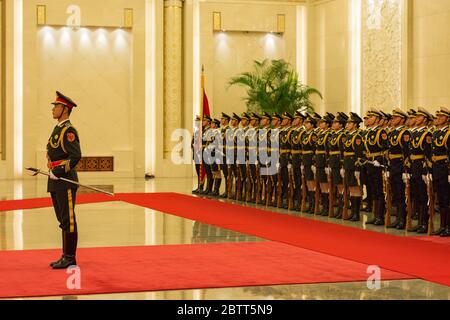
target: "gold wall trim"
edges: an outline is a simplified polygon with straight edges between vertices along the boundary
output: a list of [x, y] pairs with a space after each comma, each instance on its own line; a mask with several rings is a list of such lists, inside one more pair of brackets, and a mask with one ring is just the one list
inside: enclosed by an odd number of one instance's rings
[[37, 17], [37, 25], [45, 25], [46, 23], [46, 6], [44, 5], [37, 5], [36, 11]]
[[221, 12], [213, 12], [213, 31], [222, 31], [222, 25], [221, 16]]
[[127, 28], [132, 28], [134, 23], [133, 9], [131, 8], [125, 8], [124, 11], [124, 27]]
[[0, 136], [0, 148], [1, 160], [6, 160], [6, 68], [6, 21], [5, 17], [6, 7], [6, 0], [1, 0], [0, 5], [1, 12], [0, 13], [0, 23], [1, 27], [0, 42], [1, 50], [0, 55], [0, 59], [1, 67], [0, 65], [1, 77], [1, 86], [0, 90], [1, 94], [0, 107], [0, 123], [1, 129]]
[[277, 17], [277, 33], [284, 33], [285, 31], [286, 18], [284, 14], [278, 14]]

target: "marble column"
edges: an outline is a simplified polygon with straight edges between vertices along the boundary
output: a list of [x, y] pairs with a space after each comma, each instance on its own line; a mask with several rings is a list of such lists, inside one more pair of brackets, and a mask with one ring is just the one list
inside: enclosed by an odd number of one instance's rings
[[407, 40], [403, 38], [403, 22], [404, 9], [402, 0], [363, 0], [362, 5], [362, 90], [363, 111], [370, 107], [374, 107], [389, 111], [402, 104], [402, 42]]
[[182, 128], [183, 113], [182, 104], [182, 94], [183, 90], [182, 86], [183, 48], [183, 0], [165, 0], [164, 3], [164, 134], [163, 138], [164, 154], [164, 159], [169, 159], [174, 146], [179, 142], [171, 142], [171, 136], [174, 130]]

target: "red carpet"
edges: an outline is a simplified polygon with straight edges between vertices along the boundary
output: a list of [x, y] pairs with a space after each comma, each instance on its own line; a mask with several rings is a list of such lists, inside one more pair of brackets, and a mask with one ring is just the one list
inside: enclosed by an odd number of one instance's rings
[[[173, 215], [213, 225], [270, 240], [280, 242], [369, 265], [377, 265], [383, 268], [429, 281], [450, 286], [450, 269], [442, 266], [450, 266], [450, 246], [443, 244], [420, 240], [409, 237], [398, 237], [376, 232], [372, 232], [350, 227], [280, 214], [257, 209], [173, 193], [156, 193], [152, 194], [117, 194], [115, 198], [106, 197], [107, 200], [114, 200], [123, 201]], [[0, 201], [0, 211], [2, 206]]]
[[121, 200], [155, 210], [194, 220], [270, 240], [284, 243], [365, 264], [379, 266], [383, 268], [429, 281], [450, 286], [450, 268], [442, 266], [450, 266], [450, 246], [416, 239], [409, 237], [400, 237], [329, 223], [270, 212], [253, 208], [234, 205], [213, 200], [209, 200], [178, 194], [162, 193], [160, 194], [126, 194], [120, 196]]
[[[278, 243], [266, 242], [262, 243], [246, 243], [137, 247], [97, 248], [79, 250], [78, 261], [81, 272], [81, 290], [67, 290], [66, 283], [69, 276], [65, 270], [52, 270], [47, 263], [60, 255], [60, 250], [5, 251], [0, 253], [0, 297], [4, 298], [113, 293], [189, 289], [294, 284], [368, 281], [367, 265], [361, 264]], [[409, 277], [388, 271], [382, 271], [382, 280], [406, 279]]]
[[[8, 200], [0, 201], [0, 212], [5, 211], [24, 210], [41, 208], [52, 207], [52, 201], [50, 197], [47, 198], [41, 198], [18, 200]], [[116, 197], [111, 197], [107, 195], [99, 194], [87, 194], [85, 195], [78, 195], [76, 200], [77, 204], [100, 203], [102, 202], [117, 201]]]

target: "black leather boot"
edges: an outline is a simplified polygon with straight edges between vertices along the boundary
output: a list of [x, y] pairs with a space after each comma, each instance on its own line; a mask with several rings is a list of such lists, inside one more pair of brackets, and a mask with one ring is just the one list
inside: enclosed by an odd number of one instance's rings
[[449, 208], [445, 208], [441, 213], [446, 215], [446, 229], [442, 232], [440, 236], [443, 237], [450, 237], [450, 210]]
[[354, 205], [352, 210], [353, 212], [353, 217], [349, 220], [355, 222], [359, 222], [360, 220], [361, 201], [362, 200], [361, 197], [354, 197]]
[[220, 188], [222, 183], [222, 179], [215, 179], [215, 183], [214, 188], [212, 195], [212, 196], [217, 197], [221, 196], [220, 195]]
[[351, 212], [350, 216], [349, 216], [345, 219], [344, 219], [345, 221], [349, 221], [353, 219], [355, 215], [355, 197], [350, 197], [351, 208]]
[[402, 204], [398, 206], [398, 214], [397, 212], [398, 225], [395, 227], [399, 230], [404, 230], [406, 227], [406, 208], [405, 204]]
[[69, 232], [64, 232], [65, 251], [62, 259], [56, 263], [51, 267], [54, 269], [65, 269], [71, 266], [73, 266], [77, 265], [76, 258], [76, 253], [78, 238], [78, 233], [76, 232], [71, 233]]
[[373, 205], [375, 210], [374, 217], [366, 222], [366, 225], [375, 224], [377, 213], [379, 209], [379, 201], [375, 200], [374, 199]]
[[306, 212], [308, 214], [314, 214], [315, 210], [315, 191], [311, 192], [308, 192], [308, 208]]
[[398, 224], [399, 226], [400, 220], [400, 209], [401, 205], [396, 205], [398, 206], [394, 206], [397, 208], [396, 213], [397, 211], [396, 217], [394, 222], [387, 226], [388, 229], [392, 229], [397, 228]]
[[59, 260], [55, 261], [50, 263], [50, 267], [54, 267], [52, 266], [58, 263], [60, 263], [64, 256], [64, 252], [66, 251], [65, 246], [65, 241], [64, 232], [63, 230], [61, 234], [62, 240], [62, 249], [63, 253], [60, 258]]
[[421, 234], [425, 234], [428, 233], [428, 210], [427, 205], [421, 205], [419, 208], [419, 226], [417, 230], [417, 233]]
[[384, 208], [385, 210], [384, 200], [378, 200], [378, 209], [375, 213], [375, 218], [374, 225], [379, 226], [383, 226], [385, 225], [384, 216]]
[[446, 227], [446, 214], [445, 209], [440, 208], [440, 227], [438, 230], [431, 233], [432, 236], [439, 236], [445, 231]]
[[328, 216], [329, 214], [329, 194], [325, 193], [322, 193], [322, 197], [321, 199], [322, 203], [322, 207], [321, 216]]

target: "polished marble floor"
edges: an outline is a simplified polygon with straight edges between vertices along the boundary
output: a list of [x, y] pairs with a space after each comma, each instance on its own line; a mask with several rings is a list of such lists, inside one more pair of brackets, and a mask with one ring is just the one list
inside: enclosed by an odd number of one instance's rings
[[[163, 245], [201, 243], [265, 241], [256, 237], [242, 234], [120, 202], [82, 205], [77, 206], [77, 215], [80, 233], [79, 247], [85, 247]], [[366, 282], [350, 283], [254, 287], [136, 293], [54, 297], [44, 299], [224, 299], [311, 299], [315, 300], [330, 299], [450, 299], [450, 288], [419, 280], [384, 281], [379, 291], [368, 290]], [[52, 208], [9, 212], [0, 212], [0, 250], [18, 250], [59, 248], [60, 235]], [[174, 192], [190, 194], [193, 187], [193, 179], [109, 179], [105, 180], [83, 179], [84, 183], [95, 185], [114, 185], [114, 192]], [[47, 197], [45, 180], [4, 181], [0, 182], [0, 199], [13, 199], [41, 197]], [[404, 236], [409, 236], [404, 231], [392, 230], [364, 225], [365, 215], [362, 223], [344, 222], [330, 219], [329, 222]], [[304, 216], [308, 218], [328, 221], [329, 218]], [[292, 214], [286, 211], [272, 208], [269, 210], [287, 214]]]

